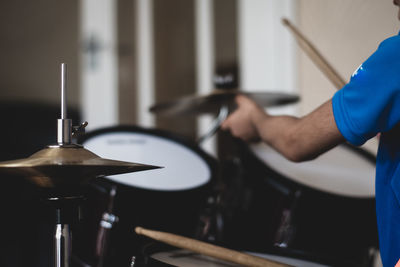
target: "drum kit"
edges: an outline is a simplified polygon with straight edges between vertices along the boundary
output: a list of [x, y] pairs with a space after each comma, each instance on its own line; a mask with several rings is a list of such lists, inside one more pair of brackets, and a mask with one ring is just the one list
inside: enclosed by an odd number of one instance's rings
[[[0, 162], [0, 172], [5, 177], [23, 177], [41, 189], [41, 198], [53, 212], [53, 267], [149, 266], [348, 266], [371, 266], [378, 248], [374, 198], [374, 179], [375, 157], [366, 151], [344, 144], [309, 162], [292, 164], [266, 144], [246, 144], [221, 131], [219, 141], [225, 141], [218, 160], [199, 148], [201, 143], [216, 134], [221, 124], [235, 107], [234, 99], [237, 94], [247, 95], [262, 107], [278, 106], [297, 102], [299, 98], [294, 95], [279, 93], [252, 93], [228, 89], [217, 89], [207, 95], [191, 96], [154, 105], [149, 110], [155, 114], [173, 117], [184, 115], [198, 116], [210, 114], [217, 115], [208, 132], [195, 141], [167, 131], [130, 126], [111, 127], [85, 133], [86, 122], [73, 127], [72, 120], [67, 118], [66, 83], [67, 75], [66, 64], [61, 65], [61, 117], [57, 122], [57, 143], [46, 147], [27, 158]], [[284, 18], [283, 22], [295, 36], [300, 46], [321, 69], [339, 90], [345, 82], [311, 44], [288, 20]], [[74, 232], [74, 247], [72, 247], [72, 228]]]
[[[273, 261], [299, 266], [350, 265], [368, 265], [371, 261], [371, 250], [377, 247], [373, 189], [374, 157], [362, 150], [343, 145], [312, 161], [305, 163], [290, 163], [266, 145], [248, 145], [233, 139], [236, 149], [230, 160], [214, 158], [202, 150], [199, 144], [217, 131], [221, 123], [234, 106], [234, 99], [237, 94], [245, 94], [264, 107], [274, 106], [298, 102], [298, 96], [278, 93], [250, 93], [221, 89], [204, 96], [191, 96], [153, 106], [150, 110], [155, 113], [171, 116], [186, 114], [199, 115], [207, 113], [219, 114], [210, 132], [196, 142], [167, 131], [130, 126], [111, 127], [84, 134], [85, 123], [75, 127], [67, 116], [66, 93], [66, 65], [62, 63], [61, 88], [61, 116], [57, 125], [57, 143], [47, 147], [27, 158], [0, 162], [0, 171], [4, 176], [15, 175], [25, 178], [44, 191], [44, 202], [50, 205], [54, 212], [54, 267], [82, 266], [180, 266], [238, 266], [232, 263], [167, 246], [135, 234], [134, 229], [139, 226], [191, 237], [221, 246], [215, 251], [225, 247], [253, 253], [271, 260], [266, 266], [278, 266]], [[73, 246], [71, 229], [75, 229]]]

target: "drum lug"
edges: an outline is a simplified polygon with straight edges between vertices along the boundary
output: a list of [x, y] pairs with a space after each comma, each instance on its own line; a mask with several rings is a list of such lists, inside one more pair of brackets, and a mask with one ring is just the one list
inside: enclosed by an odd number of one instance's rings
[[102, 228], [111, 229], [115, 223], [117, 223], [119, 221], [119, 217], [113, 214], [106, 212], [104, 212], [102, 218], [101, 222], [100, 220], [100, 225]]

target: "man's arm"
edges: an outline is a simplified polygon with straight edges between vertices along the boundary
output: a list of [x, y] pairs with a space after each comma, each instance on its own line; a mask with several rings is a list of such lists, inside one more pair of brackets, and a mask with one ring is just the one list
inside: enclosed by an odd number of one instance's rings
[[223, 129], [230, 130], [234, 136], [241, 138], [247, 141], [261, 140], [267, 143], [283, 155], [290, 160], [298, 162], [313, 159], [324, 152], [345, 141], [337, 127], [334, 119], [331, 100], [328, 101], [306, 116], [299, 118], [291, 116], [272, 116], [266, 113], [251, 100], [243, 96], [238, 96], [236, 100], [239, 108], [232, 114], [228, 118], [222, 125]]

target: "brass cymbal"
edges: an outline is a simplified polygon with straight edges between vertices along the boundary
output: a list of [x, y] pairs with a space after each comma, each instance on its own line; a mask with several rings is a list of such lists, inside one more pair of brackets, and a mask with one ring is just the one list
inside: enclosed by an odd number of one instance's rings
[[217, 89], [206, 95], [196, 95], [188, 96], [167, 102], [156, 104], [150, 107], [150, 111], [161, 115], [197, 115], [202, 114], [217, 113], [221, 106], [227, 105], [230, 106], [234, 105], [234, 99], [237, 94], [242, 94], [254, 100], [259, 106], [265, 107], [278, 106], [298, 102], [300, 97], [292, 94], [273, 92], [246, 92], [235, 90]]
[[149, 165], [106, 159], [102, 158], [79, 145], [73, 143], [72, 136], [84, 132], [87, 122], [83, 123], [79, 126], [72, 127], [72, 120], [67, 118], [67, 103], [66, 99], [67, 81], [67, 67], [65, 63], [61, 63], [61, 118], [57, 120], [57, 145], [47, 147], [34, 154], [27, 158], [8, 161], [0, 162], [0, 172], [24, 177], [40, 187], [46, 188], [69, 189], [86, 183], [91, 179], [96, 177], [126, 173], [155, 169], [161, 167]]
[[75, 186], [87, 183], [90, 179], [101, 176], [112, 175], [161, 168], [156, 166], [128, 162], [106, 159], [102, 158], [79, 145], [72, 144], [64, 146], [49, 146], [39, 151], [27, 158], [15, 160], [0, 162], [0, 172], [3, 172], [22, 176], [41, 187], [49, 188]]

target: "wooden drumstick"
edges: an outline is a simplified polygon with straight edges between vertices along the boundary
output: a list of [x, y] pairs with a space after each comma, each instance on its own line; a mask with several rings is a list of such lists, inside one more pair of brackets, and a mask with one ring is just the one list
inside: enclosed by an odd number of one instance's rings
[[327, 77], [335, 86], [338, 90], [342, 88], [346, 83], [345, 81], [337, 72], [327, 61], [321, 54], [306, 38], [287, 18], [283, 18], [282, 23], [289, 28], [294, 35], [299, 45], [303, 50], [317, 66]]
[[321, 54], [306, 38], [287, 18], [283, 18], [282, 23], [289, 28], [294, 35], [299, 45], [303, 50], [310, 58], [336, 87], [339, 91], [346, 83], [345, 81], [337, 72], [327, 61]]
[[247, 266], [281, 267], [286, 266], [290, 266], [283, 264], [279, 263], [259, 257], [225, 248], [203, 242], [196, 240], [173, 234], [169, 233], [145, 229], [141, 227], [136, 227], [134, 231], [138, 234], [143, 235], [170, 245], [181, 248], [189, 250], [205, 255], [228, 261], [242, 265]]

